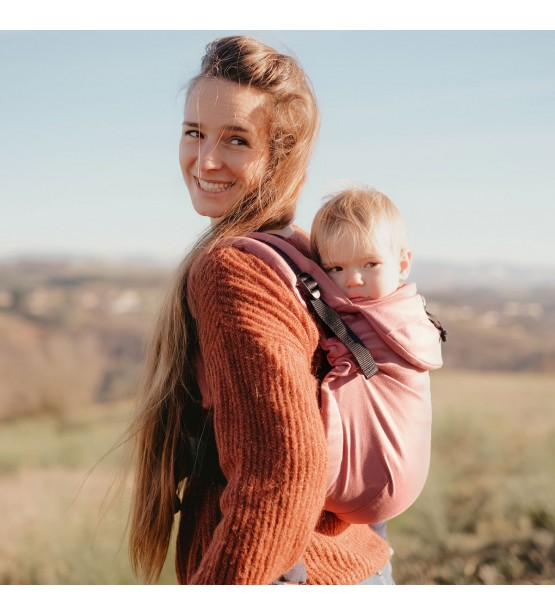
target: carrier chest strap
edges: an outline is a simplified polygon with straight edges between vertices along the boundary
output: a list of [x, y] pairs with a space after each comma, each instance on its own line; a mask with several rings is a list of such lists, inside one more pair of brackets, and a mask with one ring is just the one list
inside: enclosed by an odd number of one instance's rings
[[368, 379], [378, 372], [378, 368], [370, 352], [354, 331], [343, 321], [338, 313], [321, 298], [321, 293], [316, 280], [310, 274], [303, 272], [289, 255], [276, 246], [268, 242], [263, 242], [277, 252], [287, 263], [297, 277], [297, 286], [305, 299], [311, 306], [313, 310], [320, 320], [347, 348], [353, 355], [364, 376]]

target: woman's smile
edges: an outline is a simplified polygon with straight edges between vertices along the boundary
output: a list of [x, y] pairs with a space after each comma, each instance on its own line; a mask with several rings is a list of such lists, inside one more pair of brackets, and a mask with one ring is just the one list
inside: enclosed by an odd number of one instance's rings
[[221, 193], [233, 186], [234, 182], [211, 182], [203, 180], [197, 177], [197, 184], [199, 188], [205, 191], [213, 193]]

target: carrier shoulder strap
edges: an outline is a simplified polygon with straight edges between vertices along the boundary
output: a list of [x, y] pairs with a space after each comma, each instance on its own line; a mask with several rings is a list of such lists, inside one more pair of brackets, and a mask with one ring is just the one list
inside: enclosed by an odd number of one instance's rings
[[378, 368], [370, 352], [358, 336], [341, 318], [339, 314], [322, 299], [318, 283], [310, 274], [303, 272], [290, 256], [274, 244], [257, 238], [261, 242], [275, 250], [287, 263], [297, 278], [297, 286], [320, 320], [351, 352], [366, 379], [370, 378], [378, 372]]

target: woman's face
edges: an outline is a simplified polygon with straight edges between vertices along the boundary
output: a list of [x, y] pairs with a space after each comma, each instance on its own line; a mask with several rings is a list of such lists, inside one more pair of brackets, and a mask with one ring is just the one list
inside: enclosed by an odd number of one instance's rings
[[253, 89], [226, 81], [206, 78], [199, 81], [192, 89], [187, 97], [179, 155], [181, 170], [195, 209], [201, 215], [210, 217], [213, 224], [226, 214], [245, 196], [254, 191], [264, 175], [269, 158], [269, 121], [267, 109], [267, 96]]

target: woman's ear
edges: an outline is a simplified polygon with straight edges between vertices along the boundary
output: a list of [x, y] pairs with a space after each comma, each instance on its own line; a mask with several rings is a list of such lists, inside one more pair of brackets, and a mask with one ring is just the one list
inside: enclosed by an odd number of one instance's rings
[[408, 277], [411, 269], [412, 251], [404, 249], [401, 251], [400, 264], [400, 279], [403, 283]]

